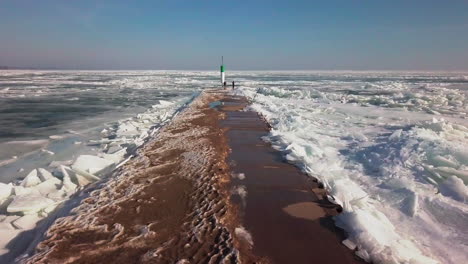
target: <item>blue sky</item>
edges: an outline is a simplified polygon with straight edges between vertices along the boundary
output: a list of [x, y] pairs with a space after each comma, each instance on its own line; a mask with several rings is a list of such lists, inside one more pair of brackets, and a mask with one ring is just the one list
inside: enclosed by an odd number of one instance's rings
[[384, 1], [372, 0], [322, 1], [177, 1], [50, 1], [0, 0], [0, 65], [23, 67], [78, 69], [217, 69], [220, 55], [224, 55], [228, 69], [249, 70], [406, 70], [468, 70], [468, 1], [463, 0], [441, 1]]

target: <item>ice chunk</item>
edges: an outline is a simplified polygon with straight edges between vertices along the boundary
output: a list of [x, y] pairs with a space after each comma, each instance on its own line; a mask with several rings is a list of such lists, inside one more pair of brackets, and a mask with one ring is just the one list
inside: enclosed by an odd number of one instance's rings
[[22, 186], [13, 186], [13, 189], [14, 195], [21, 195], [33, 193], [38, 194], [40, 194], [38, 190], [33, 188], [26, 188]]
[[12, 195], [13, 191], [13, 187], [11, 183], [9, 184], [0, 183], [0, 201], [5, 199]]
[[11, 201], [13, 199], [9, 198], [5, 198], [7, 199], [0, 200], [0, 212], [6, 211], [5, 210], [6, 208]]
[[343, 244], [350, 249], [353, 250], [356, 248], [356, 244], [350, 240], [348, 239], [344, 240], [343, 239], [342, 244]]
[[435, 166], [447, 167], [458, 168], [459, 166], [460, 165], [456, 162], [458, 161], [453, 161], [447, 158], [443, 157], [439, 155], [432, 157], [432, 161], [433, 160]]
[[[75, 171], [72, 173], [70, 173], [72, 181], [77, 182], [75, 183], [79, 186], [85, 186], [92, 182], [97, 181], [99, 178], [93, 175], [87, 173], [83, 171]], [[88, 177], [83, 176], [83, 175], [87, 175]]]
[[109, 131], [106, 129], [104, 129], [100, 132], [102, 137], [109, 137], [110, 135]]
[[52, 193], [47, 194], [47, 198], [49, 198], [55, 201], [61, 201], [68, 196], [72, 194], [73, 194], [74, 190], [69, 192], [67, 192], [63, 189], [65, 188], [61, 188], [61, 189], [55, 192], [50, 192]]
[[461, 202], [467, 202], [468, 200], [468, 187], [464, 184], [462, 180], [455, 176], [449, 176], [439, 187], [440, 192], [445, 196], [447, 196]]
[[246, 242], [251, 246], [253, 245], [253, 240], [251, 235], [243, 226], [235, 228], [235, 233], [238, 238], [242, 239]]
[[41, 149], [42, 152], [50, 155], [55, 155], [55, 153], [49, 150], [45, 149]]
[[61, 165], [61, 171], [63, 175], [63, 178], [61, 190], [67, 193], [74, 193], [77, 187], [77, 185], [72, 182], [69, 174], [67, 171], [67, 167]]
[[398, 140], [401, 136], [402, 132], [402, 129], [399, 129], [395, 131], [390, 135], [389, 140], [394, 141]]
[[106, 159], [104, 160], [112, 161], [113, 163], [117, 163], [121, 161], [124, 157], [127, 152], [127, 148], [124, 148], [111, 154], [102, 154], [102, 158]]
[[96, 174], [108, 167], [115, 163], [114, 162], [106, 159], [91, 155], [80, 155], [71, 167], [73, 170], [78, 171], [82, 171], [87, 172], [91, 174]]
[[79, 135], [80, 133], [76, 131], [72, 130], [68, 130], [65, 132], [72, 134]]
[[[406, 188], [411, 186], [411, 181], [403, 178], [392, 178], [388, 180], [382, 185], [386, 187], [386, 188], [393, 189], [399, 189]], [[408, 189], [410, 189], [409, 187]]]
[[120, 136], [129, 136], [139, 134], [138, 127], [133, 124], [129, 122], [125, 122], [125, 123], [120, 124], [118, 130], [117, 129], [117, 134]]
[[80, 170], [78, 169], [74, 169], [70, 174], [71, 180], [75, 182], [80, 186], [84, 186], [92, 182], [99, 180], [99, 177], [96, 176], [85, 171]]
[[21, 213], [28, 214], [35, 213], [48, 206], [54, 203], [54, 201], [37, 194], [25, 194], [23, 195], [19, 195], [15, 197], [8, 207], [7, 210], [8, 213]]
[[34, 169], [25, 177], [21, 183], [21, 186], [24, 187], [29, 187], [34, 186], [40, 183], [41, 183], [41, 179], [38, 176], [37, 170], [35, 169]]
[[55, 203], [53, 204], [52, 204], [44, 208], [41, 213], [42, 215], [47, 216], [43, 214], [49, 214], [55, 210], [60, 203]]
[[[4, 216], [3, 214], [3, 218], [1, 222], [0, 223], [0, 233], [2, 238], [3, 235], [3, 231], [11, 230], [15, 230], [15, 227], [10, 223], [20, 218], [20, 216], [13, 215], [9, 216]], [[1, 238], [0, 239], [1, 241]]]
[[414, 192], [411, 191], [407, 198], [403, 201], [402, 210], [403, 212], [412, 217], [416, 215], [418, 209], [419, 203], [418, 195]]
[[112, 154], [122, 149], [121, 148], [119, 145], [115, 145], [108, 148], [110, 149], [107, 150], [107, 154]]
[[128, 157], [123, 161], [116, 166], [116, 168], [119, 168], [128, 162], [133, 156], [134, 155], [131, 155]]
[[3, 255], [9, 252], [9, 248], [8, 250], [6, 247], [12, 239], [13, 239], [21, 232], [20, 230], [10, 229], [0, 229], [0, 235], [1, 233], [0, 240], [0, 255]]
[[33, 229], [36, 225], [37, 222], [42, 218], [40, 217], [36, 214], [31, 214], [29, 215], [25, 215], [14, 221], [12, 223], [13, 226], [18, 229], [29, 230]]
[[232, 176], [234, 178], [236, 178], [240, 180], [244, 180], [245, 178], [245, 174], [243, 173], [233, 173]]
[[328, 195], [327, 193], [327, 200], [334, 204], [339, 205], [343, 206], [341, 205], [345, 204], [339, 199], [338, 198], [331, 195]]
[[49, 166], [54, 168], [58, 168], [63, 165], [67, 166], [71, 166], [69, 165], [73, 164], [73, 160], [69, 160], [65, 161], [52, 161], [49, 165]]
[[369, 262], [371, 261], [370, 257], [367, 251], [363, 249], [361, 249], [355, 252], [355, 254], [359, 257], [363, 259], [364, 261]]
[[[78, 170], [77, 169], [73, 170], [71, 168], [67, 167], [64, 166], [63, 169], [62, 174], [66, 174], [68, 178], [73, 184], [77, 184], [79, 186], [84, 186], [90, 183], [99, 179], [99, 178], [95, 176], [84, 171]], [[82, 175], [86, 175], [88, 177], [86, 177]]]
[[159, 100], [158, 104], [159, 103], [160, 104], [154, 105], [153, 104], [152, 108], [164, 108], [169, 106], [175, 103], [164, 100]]
[[164, 106], [168, 106], [174, 104], [174, 103], [169, 101], [163, 100], [159, 100], [159, 104]]
[[45, 196], [50, 193], [55, 192], [59, 189], [62, 183], [60, 180], [54, 177], [53, 177], [41, 183], [36, 186], [32, 187], [33, 188], [39, 191], [40, 194]]
[[447, 167], [438, 167], [434, 169], [437, 170], [435, 171], [442, 175], [449, 177], [453, 175], [457, 176], [463, 180], [464, 182], [468, 182], [468, 171], [458, 170], [453, 168]]
[[49, 180], [47, 179], [55, 178], [50, 172], [42, 168], [39, 168], [37, 169], [39, 173], [38, 176], [39, 177], [41, 181], [44, 181], [42, 182]]

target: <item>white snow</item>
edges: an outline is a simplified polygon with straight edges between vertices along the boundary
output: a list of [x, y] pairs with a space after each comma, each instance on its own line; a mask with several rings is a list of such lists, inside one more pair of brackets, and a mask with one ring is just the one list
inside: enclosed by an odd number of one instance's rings
[[242, 240], [243, 240], [249, 244], [249, 246], [253, 246], [253, 240], [252, 236], [244, 227], [240, 226], [240, 227], [235, 228], [235, 235]]
[[245, 174], [243, 173], [235, 173], [232, 175], [235, 179], [236, 178], [240, 180], [244, 180], [245, 178]]
[[[392, 75], [350, 73], [347, 77], [324, 73], [324, 77], [317, 74], [318, 81], [310, 80], [307, 74], [302, 75], [308, 81], [298, 82], [251, 81], [243, 85], [243, 89], [236, 92], [245, 95], [254, 101], [251, 108], [264, 116], [272, 127], [270, 135], [264, 139], [271, 142], [275, 148], [283, 152], [287, 160], [321, 181], [329, 191], [331, 200], [343, 206], [344, 212], [335, 218], [337, 225], [349, 232], [349, 237], [343, 243], [350, 248], [358, 248], [356, 254], [369, 261], [381, 263], [463, 263], [468, 257], [468, 218], [467, 190], [468, 176], [468, 151], [467, 90], [453, 88], [431, 81], [427, 84], [409, 84]], [[366, 83], [365, 78], [394, 78], [397, 80]]]

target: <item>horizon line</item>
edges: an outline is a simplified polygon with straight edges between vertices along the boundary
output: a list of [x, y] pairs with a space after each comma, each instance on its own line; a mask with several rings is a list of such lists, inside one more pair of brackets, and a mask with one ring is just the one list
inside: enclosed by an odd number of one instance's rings
[[[468, 73], [468, 69], [444, 70], [440, 69], [436, 70], [424, 70], [420, 69], [416, 70], [414, 69], [410, 70], [404, 69], [239, 69], [235, 68], [230, 70], [230, 71], [234, 72], [238, 71], [239, 72], [248, 71], [267, 72], [439, 72], [464, 73]], [[110, 69], [106, 68], [98, 69], [74, 68], [46, 68], [10, 67], [8, 66], [4, 67], [0, 66], [0, 71], [67, 71], [202, 71], [207, 72], [212, 71], [216, 72], [220, 70], [215, 68], [211, 69]]]

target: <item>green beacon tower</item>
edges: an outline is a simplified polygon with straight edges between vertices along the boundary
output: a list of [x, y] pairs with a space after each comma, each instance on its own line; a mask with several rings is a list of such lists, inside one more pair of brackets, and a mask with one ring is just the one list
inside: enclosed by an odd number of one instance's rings
[[221, 77], [221, 84], [224, 85], [225, 81], [225, 70], [223, 62], [223, 55], [222, 57], [222, 63], [220, 67]]

